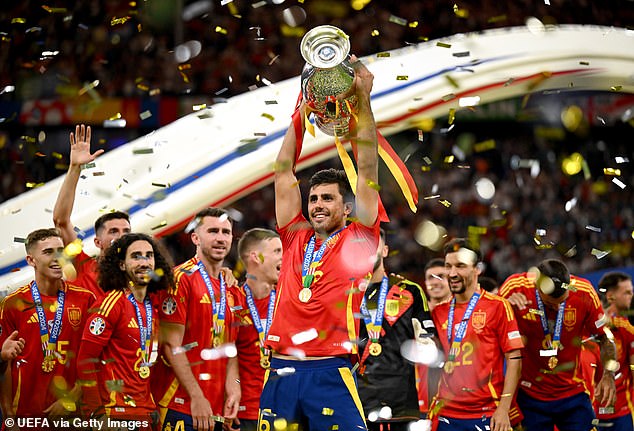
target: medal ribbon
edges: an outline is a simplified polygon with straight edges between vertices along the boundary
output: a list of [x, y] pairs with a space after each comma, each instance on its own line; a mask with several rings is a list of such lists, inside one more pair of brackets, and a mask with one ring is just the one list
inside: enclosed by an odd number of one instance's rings
[[[561, 334], [564, 316], [564, 311], [566, 302], [565, 300], [559, 304], [551, 347], [556, 350], [558, 350], [560, 344]], [[538, 307], [540, 311], [540, 319], [545, 337], [549, 340], [549, 330], [548, 323], [546, 315], [546, 311], [542, 300], [539, 294], [536, 289], [536, 300]], [[550, 340], [547, 341], [550, 343]]]
[[260, 349], [261, 357], [265, 352], [264, 346], [266, 337], [271, 326], [275, 303], [276, 291], [272, 290], [270, 294], [269, 299], [266, 322], [264, 328], [263, 326], [251, 291], [247, 284], [244, 284], [244, 289], [245, 291], [247, 304], [252, 317], [254, 326], [257, 332], [260, 343]]
[[142, 366], [146, 366], [149, 362], [149, 357], [148, 353], [150, 350], [153, 317], [152, 314], [152, 305], [150, 299], [146, 296], [143, 301], [146, 314], [146, 326], [143, 325], [143, 319], [137, 302], [133, 294], [128, 290], [127, 298], [134, 307], [139, 328], [140, 336], [141, 356], [143, 360]]
[[303, 260], [302, 271], [302, 283], [304, 288], [310, 289], [312, 283], [314, 279], [314, 271], [320, 261], [321, 261], [329, 243], [334, 237], [346, 227], [344, 227], [331, 234], [320, 246], [319, 250], [315, 253], [316, 234], [312, 236], [307, 245]]
[[61, 331], [65, 299], [65, 291], [62, 289], [58, 289], [57, 298], [58, 305], [55, 313], [53, 325], [49, 336], [48, 328], [48, 324], [42, 303], [40, 292], [34, 279], [30, 286], [31, 294], [34, 301], [39, 323], [42, 346], [42, 349], [45, 357], [52, 355], [56, 348], [58, 338]]
[[363, 297], [360, 308], [362, 315], [364, 316], [364, 320], [371, 342], [375, 343], [379, 340], [381, 331], [383, 318], [388, 290], [388, 277], [384, 276], [382, 280], [377, 301], [377, 309], [374, 321], [372, 321], [371, 315], [367, 308], [365, 294]]
[[219, 307], [216, 303], [211, 280], [202, 261], [198, 261], [198, 265], [199, 271], [207, 288], [212, 307], [214, 327], [214, 335], [220, 337], [224, 330], [226, 307], [226, 284], [222, 275], [223, 274], [219, 274], [220, 288], [220, 300]]
[[464, 315], [455, 333], [455, 338], [452, 343], [455, 306], [456, 300], [454, 295], [451, 301], [448, 317], [447, 330], [447, 336], [450, 347], [448, 358], [449, 361], [454, 361], [460, 350], [460, 346], [466, 332], [468, 323], [480, 297], [480, 292], [474, 292], [469, 302]]

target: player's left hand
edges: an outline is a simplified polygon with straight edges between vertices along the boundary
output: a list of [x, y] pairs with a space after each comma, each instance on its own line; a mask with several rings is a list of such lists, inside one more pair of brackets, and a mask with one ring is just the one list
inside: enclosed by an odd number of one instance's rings
[[240, 384], [236, 382], [227, 382], [225, 387], [226, 397], [224, 407], [224, 417], [228, 419], [235, 419], [237, 416], [240, 401], [241, 397], [241, 391]]
[[232, 270], [230, 268], [226, 267], [221, 267], [220, 272], [224, 279], [227, 287], [236, 286], [238, 286], [238, 281], [233, 274]]
[[600, 405], [605, 407], [609, 406], [613, 406], [616, 400], [616, 391], [614, 377], [609, 374], [609, 373], [605, 371], [601, 379], [598, 383], [595, 390], [595, 396]]
[[491, 418], [490, 423], [490, 431], [508, 431], [512, 429], [507, 409], [498, 407]]

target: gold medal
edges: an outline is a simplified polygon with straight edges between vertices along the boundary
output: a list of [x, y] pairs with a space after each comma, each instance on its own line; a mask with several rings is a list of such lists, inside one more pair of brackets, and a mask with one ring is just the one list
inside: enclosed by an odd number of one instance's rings
[[56, 363], [56, 362], [55, 358], [51, 355], [46, 355], [43, 360], [42, 365], [42, 369], [45, 373], [49, 373], [53, 371], [55, 367]]
[[372, 356], [376, 356], [380, 355], [382, 351], [382, 347], [379, 343], [373, 342], [372, 342], [369, 347], [369, 352]]
[[301, 289], [299, 293], [299, 300], [304, 303], [306, 303], [310, 300], [312, 296], [312, 292], [311, 289], [305, 287]]
[[147, 366], [141, 366], [138, 371], [139, 375], [142, 379], [147, 379], [150, 375], [150, 368]]
[[263, 369], [266, 369], [270, 368], [270, 362], [268, 357], [266, 356], [262, 356], [260, 360], [260, 364]]
[[218, 348], [222, 344], [220, 338], [220, 337], [215, 336], [213, 339], [212, 344], [214, 348]]
[[558, 360], [556, 356], [551, 356], [548, 361], [548, 366], [550, 369], [554, 369], [557, 365], [558, 364]]
[[445, 361], [444, 369], [445, 373], [450, 374], [452, 374], [455, 368], [455, 363], [452, 361], [447, 361], [446, 363]]

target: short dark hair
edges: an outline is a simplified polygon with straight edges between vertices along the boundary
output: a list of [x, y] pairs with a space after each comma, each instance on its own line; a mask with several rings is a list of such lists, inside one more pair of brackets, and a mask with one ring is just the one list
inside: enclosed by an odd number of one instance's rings
[[113, 211], [102, 215], [95, 221], [94, 226], [94, 230], [96, 235], [104, 227], [105, 223], [111, 220], [123, 219], [130, 223], [129, 215], [127, 213], [120, 211]]
[[567, 289], [567, 285], [570, 284], [570, 273], [566, 265], [561, 261], [557, 259], [545, 259], [538, 264], [537, 268], [542, 276], [547, 276], [554, 282], [554, 290], [547, 295], [553, 298], [558, 298], [564, 295]]
[[478, 282], [481, 288], [488, 292], [492, 292], [497, 289], [499, 285], [496, 280], [490, 277], [485, 276], [481, 276], [478, 278]]
[[153, 272], [161, 276], [153, 277], [148, 285], [147, 293], [150, 293], [175, 287], [172, 269], [173, 264], [169, 255], [151, 236], [141, 233], [128, 233], [115, 240], [98, 261], [99, 262], [98, 281], [99, 285], [105, 292], [115, 290], [124, 290], [128, 285], [128, 281], [125, 272], [121, 270], [120, 262], [125, 261], [127, 250], [131, 244], [137, 241], [146, 241], [151, 244], [154, 253], [155, 267]]
[[450, 253], [457, 252], [461, 249], [466, 249], [472, 251], [476, 256], [476, 262], [473, 263], [474, 267], [477, 263], [482, 261], [482, 256], [479, 247], [472, 245], [472, 242], [464, 238], [454, 238], [446, 243], [443, 249], [444, 254], [446, 255]]
[[309, 186], [311, 189], [316, 186], [326, 184], [337, 184], [339, 188], [339, 191], [343, 198], [344, 202], [352, 200], [353, 192], [347, 177], [344, 171], [332, 168], [317, 171], [315, 174], [313, 174], [309, 181]]
[[444, 267], [445, 266], [444, 259], [440, 258], [433, 258], [427, 262], [424, 268], [424, 273], [426, 273], [429, 269], [437, 267]]
[[238, 253], [241, 260], [246, 261], [246, 257], [250, 250], [256, 245], [262, 241], [267, 240], [274, 238], [279, 238], [279, 234], [273, 230], [261, 228], [253, 228], [248, 230], [243, 234], [238, 243]]
[[607, 302], [607, 293], [611, 291], [616, 290], [620, 282], [625, 281], [631, 280], [631, 276], [629, 274], [619, 271], [613, 271], [609, 272], [606, 272], [600, 279], [598, 283], [598, 288], [599, 296], [604, 306], [610, 305]]
[[190, 223], [194, 223], [194, 226], [189, 229], [191, 231], [195, 230], [195, 228], [199, 225], [201, 220], [205, 217], [211, 217], [220, 218], [225, 217], [230, 223], [233, 228], [234, 221], [227, 210], [219, 207], [207, 207], [197, 212], [196, 214]]
[[27, 254], [31, 251], [33, 246], [38, 242], [53, 237], [61, 237], [60, 231], [56, 228], [44, 228], [35, 230], [29, 233], [25, 241], [25, 247]]

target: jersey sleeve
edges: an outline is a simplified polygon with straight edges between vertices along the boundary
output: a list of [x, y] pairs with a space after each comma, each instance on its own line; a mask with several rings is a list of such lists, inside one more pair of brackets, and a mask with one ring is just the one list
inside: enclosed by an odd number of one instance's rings
[[16, 328], [15, 322], [14, 320], [10, 300], [9, 302], [6, 297], [0, 302], [0, 348], [9, 336]]
[[408, 280], [405, 280], [400, 283], [406, 284], [413, 295], [414, 300], [413, 305], [413, 317], [419, 320], [424, 330], [428, 333], [437, 336], [437, 331], [433, 321], [426, 297], [421, 286]]
[[87, 323], [82, 337], [82, 341], [86, 340], [104, 346], [108, 343], [117, 324], [121, 313], [121, 308], [119, 300], [122, 296], [122, 292], [114, 292], [105, 297], [97, 311], [91, 315]]
[[576, 288], [578, 292], [584, 295], [584, 300], [587, 310], [587, 314], [584, 320], [584, 334], [595, 335], [600, 335], [605, 333], [605, 327], [606, 319], [604, 319], [604, 311], [597, 293], [591, 283], [587, 280], [580, 278], [575, 278], [574, 288]]
[[502, 298], [500, 310], [501, 315], [499, 321], [500, 327], [498, 332], [499, 336], [499, 342], [503, 352], [507, 353], [512, 350], [521, 349], [524, 347], [516, 319], [511, 305], [507, 300]]

